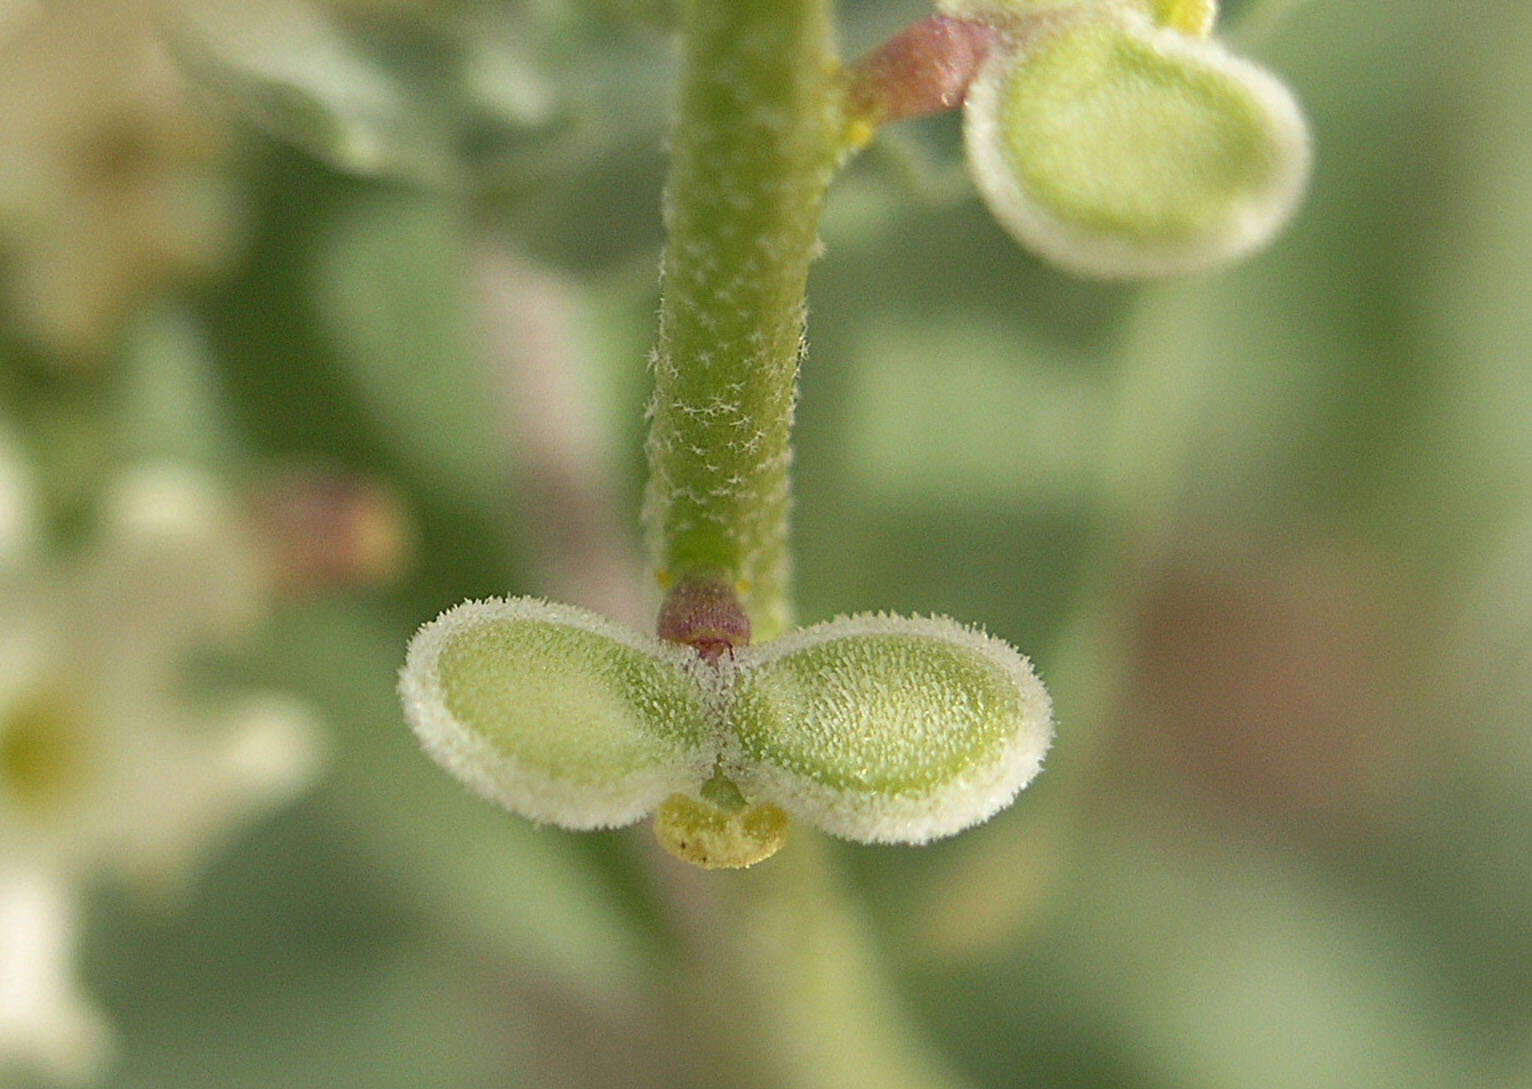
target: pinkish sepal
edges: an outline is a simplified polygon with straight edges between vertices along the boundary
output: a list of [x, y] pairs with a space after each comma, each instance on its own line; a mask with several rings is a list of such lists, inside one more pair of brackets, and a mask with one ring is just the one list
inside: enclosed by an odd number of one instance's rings
[[849, 96], [852, 115], [874, 124], [929, 115], [960, 106], [966, 91], [1000, 33], [994, 26], [937, 14], [907, 28], [854, 64], [849, 72]]
[[693, 647], [706, 662], [716, 662], [724, 655], [749, 644], [751, 633], [750, 621], [743, 609], [733, 588], [726, 583], [713, 581], [687, 580], [679, 583], [670, 591], [661, 609], [658, 622], [658, 635], [664, 640]]

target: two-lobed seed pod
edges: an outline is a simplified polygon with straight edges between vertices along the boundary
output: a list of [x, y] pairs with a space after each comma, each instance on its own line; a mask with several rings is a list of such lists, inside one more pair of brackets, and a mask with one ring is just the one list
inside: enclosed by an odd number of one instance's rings
[[[400, 684], [407, 717], [429, 754], [475, 790], [523, 816], [575, 829], [625, 825], [661, 808], [658, 828], [673, 850], [679, 837], [714, 837], [713, 856], [749, 849], [728, 842], [780, 843], [782, 826], [765, 807], [775, 807], [841, 837], [865, 842], [920, 843], [955, 833], [1006, 806], [1038, 770], [1052, 736], [1050, 700], [1027, 660], [1003, 642], [947, 619], [859, 615], [809, 627], [708, 664], [693, 650], [639, 634], [585, 610], [519, 598], [463, 603], [422, 628], [410, 646]], [[738, 804], [720, 806], [705, 785], [725, 781]]]

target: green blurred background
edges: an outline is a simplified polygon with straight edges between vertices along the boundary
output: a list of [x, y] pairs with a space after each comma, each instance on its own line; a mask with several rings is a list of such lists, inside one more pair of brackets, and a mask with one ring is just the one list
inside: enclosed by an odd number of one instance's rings
[[[665, 127], [675, 58], [659, 5], [629, 0], [320, 7], [249, 2], [169, 24], [180, 77], [143, 92], [135, 67], [152, 14], [130, 0], [0, 5], [0, 389], [4, 425], [35, 474], [56, 548], [88, 535], [103, 482], [145, 458], [195, 462], [240, 495], [276, 472], [315, 468], [366, 483], [386, 531], [410, 539], [379, 572], [285, 595], [232, 668], [321, 710], [329, 763], [311, 792], [225, 841], [175, 911], [146, 904], [109, 879], [91, 883], [83, 918], [78, 978], [119, 1032], [114, 1088], [851, 1085], [794, 1051], [796, 1035], [889, 1033], [930, 1059], [933, 1084], [1062, 1089], [1532, 1089], [1532, 552], [1532, 8], [1524, 0], [1229, 2], [1220, 33], [1289, 81], [1310, 114], [1316, 151], [1312, 191], [1294, 223], [1265, 254], [1218, 273], [1144, 287], [1083, 283], [1020, 252], [982, 208], [963, 175], [955, 116], [890, 129], [834, 185], [812, 280], [796, 450], [796, 602], [803, 621], [865, 609], [945, 613], [985, 626], [1030, 654], [1056, 697], [1058, 737], [1046, 771], [1012, 808], [981, 828], [924, 850], [816, 845], [809, 830], [750, 878], [792, 891], [792, 851], [811, 856], [834, 895], [789, 906], [845, 922], [820, 967], [877, 1000], [811, 1026], [770, 1001], [749, 1016], [757, 1047], [699, 1022], [698, 1008], [738, 999], [695, 912], [717, 911], [710, 882], [657, 852], [647, 827], [584, 836], [535, 827], [477, 801], [419, 754], [395, 704], [394, 675], [413, 627], [465, 597], [540, 593], [645, 621], [638, 564], [645, 366], [657, 310]], [[844, 0], [841, 43], [853, 57], [928, 10], [907, 0]]]

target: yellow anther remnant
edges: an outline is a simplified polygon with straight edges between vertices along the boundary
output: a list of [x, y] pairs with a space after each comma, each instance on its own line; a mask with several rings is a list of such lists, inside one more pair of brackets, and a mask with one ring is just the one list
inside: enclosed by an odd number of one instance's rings
[[1154, 0], [1154, 17], [1158, 23], [1194, 37], [1206, 37], [1210, 35], [1217, 15], [1217, 0]]
[[848, 122], [843, 136], [843, 140], [848, 150], [859, 151], [869, 145], [876, 135], [879, 127], [868, 118], [852, 118]]

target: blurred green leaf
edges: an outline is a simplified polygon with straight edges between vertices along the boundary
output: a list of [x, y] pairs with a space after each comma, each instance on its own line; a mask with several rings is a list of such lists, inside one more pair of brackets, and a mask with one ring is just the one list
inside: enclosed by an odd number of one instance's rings
[[471, 276], [468, 227], [455, 203], [426, 195], [382, 192], [340, 212], [318, 243], [313, 264], [313, 289], [322, 319], [361, 398], [375, 415], [382, 435], [433, 485], [460, 497], [479, 501], [504, 499], [509, 451], [502, 407], [504, 395], [478, 343], [471, 306]]
[[126, 335], [121, 364], [121, 405], [117, 421], [125, 457], [137, 460], [161, 459], [188, 462], [206, 467], [227, 466], [238, 449], [205, 335], [192, 311], [171, 301], [141, 311]]
[[854, 386], [846, 401], [845, 465], [866, 494], [883, 500], [960, 499], [976, 503], [1059, 496], [1089, 486], [1105, 406], [1103, 392], [1082, 370], [1079, 352], [1046, 341], [991, 312], [954, 310], [921, 316], [882, 312], [866, 316], [865, 334], [858, 338]]
[[292, 142], [340, 169], [450, 186], [528, 174], [559, 150], [570, 119], [556, 85], [533, 58], [526, 21], [486, 9], [399, 5], [348, 10], [305, 0], [198, 0], [182, 9], [173, 35], [180, 57], [196, 78], [226, 104], [278, 138]]

